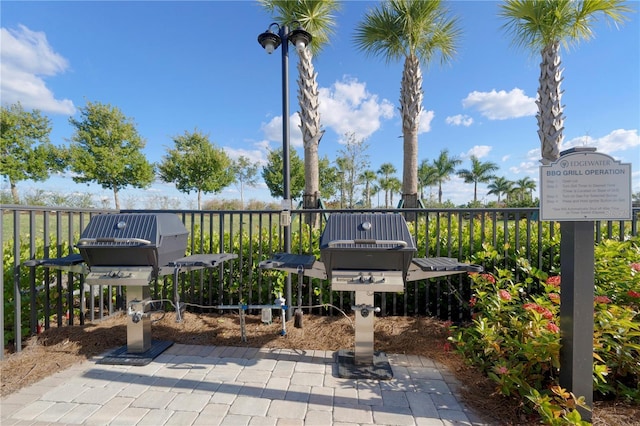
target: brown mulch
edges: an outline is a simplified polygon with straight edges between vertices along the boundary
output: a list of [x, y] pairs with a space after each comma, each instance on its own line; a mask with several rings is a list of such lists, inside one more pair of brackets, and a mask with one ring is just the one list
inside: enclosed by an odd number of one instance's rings
[[[200, 345], [329, 350], [352, 349], [354, 335], [352, 319], [341, 315], [330, 317], [304, 314], [301, 328], [295, 328], [293, 320], [286, 323], [287, 336], [280, 336], [281, 319], [274, 316], [272, 324], [262, 324], [260, 316], [246, 315], [246, 342], [242, 342], [239, 314], [195, 314], [187, 312], [181, 322], [176, 322], [175, 314], [171, 313], [165, 315], [153, 314], [152, 339], [172, 341], [176, 343]], [[518, 403], [495, 393], [495, 385], [472, 368], [466, 365], [459, 355], [448, 349], [447, 340], [449, 331], [446, 323], [428, 317], [383, 317], [375, 319], [375, 349], [391, 354], [408, 354], [425, 356], [444, 365], [455, 375], [462, 385], [460, 390], [466, 403], [481, 413], [485, 413], [487, 422], [498, 425], [528, 425], [539, 424], [533, 416], [526, 415]], [[0, 396], [6, 396], [51, 374], [111, 349], [126, 344], [126, 316], [120, 315], [105, 320], [80, 326], [54, 327], [30, 339], [20, 353], [5, 353], [5, 359], [0, 362]], [[614, 403], [596, 402], [592, 424], [599, 426], [640, 426], [640, 407]]]

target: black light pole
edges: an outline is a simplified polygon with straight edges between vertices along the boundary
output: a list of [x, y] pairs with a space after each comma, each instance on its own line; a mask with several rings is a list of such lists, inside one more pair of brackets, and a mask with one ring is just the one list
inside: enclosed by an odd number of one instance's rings
[[[284, 227], [283, 234], [284, 241], [283, 248], [285, 253], [290, 253], [291, 249], [290, 213], [291, 207], [290, 180], [290, 142], [289, 119], [289, 83], [288, 60], [288, 42], [294, 44], [299, 51], [304, 49], [310, 44], [312, 37], [308, 32], [304, 31], [296, 20], [298, 28], [290, 32], [287, 25], [280, 25], [273, 22], [266, 31], [258, 36], [258, 43], [270, 54], [282, 44], [282, 113], [283, 131], [282, 135], [283, 143], [283, 207], [282, 223]], [[292, 297], [291, 274], [287, 273], [285, 288], [285, 297], [290, 307], [292, 303]], [[287, 312], [287, 320], [291, 319], [292, 315], [291, 308]], [[278, 29], [277, 34], [270, 30], [274, 27]]]

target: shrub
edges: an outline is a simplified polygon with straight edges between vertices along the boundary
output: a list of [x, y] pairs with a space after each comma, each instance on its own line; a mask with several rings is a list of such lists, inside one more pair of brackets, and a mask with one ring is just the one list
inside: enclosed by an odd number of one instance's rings
[[[517, 258], [515, 269], [495, 269], [494, 273], [474, 274], [470, 304], [473, 309], [472, 322], [469, 326], [457, 328], [452, 340], [458, 351], [496, 383], [498, 391], [504, 395], [515, 396], [534, 404], [536, 410], [548, 424], [581, 424], [580, 417], [575, 408], [583, 402], [559, 387], [558, 383], [560, 339], [558, 318], [561, 286], [561, 276], [548, 274], [531, 266], [525, 259]], [[639, 383], [640, 369], [640, 314], [638, 310], [640, 302], [640, 263], [639, 238], [621, 242], [607, 240], [595, 247], [594, 350], [594, 390], [597, 398], [619, 398], [638, 402], [640, 394]], [[485, 250], [476, 254], [475, 263], [501, 265], [501, 251], [486, 245]], [[520, 280], [513, 279], [517, 268]]]

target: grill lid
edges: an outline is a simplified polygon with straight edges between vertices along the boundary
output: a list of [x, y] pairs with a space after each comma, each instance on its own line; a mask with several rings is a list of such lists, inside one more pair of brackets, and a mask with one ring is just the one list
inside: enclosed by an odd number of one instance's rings
[[332, 278], [332, 271], [341, 270], [372, 271], [402, 271], [404, 279], [416, 249], [404, 217], [398, 214], [366, 213], [334, 213], [329, 218], [322, 235], [320, 245], [321, 259], [324, 264], [328, 278]]
[[166, 265], [171, 261], [184, 256], [186, 249], [188, 232], [177, 215], [169, 213], [122, 213], [120, 214], [104, 214], [93, 216], [87, 226], [83, 231], [77, 245], [84, 260], [90, 266], [151, 266], [156, 269]]
[[320, 249], [334, 248], [351, 249], [373, 248], [379, 250], [387, 249], [415, 251], [416, 247], [403, 216], [396, 214], [379, 214], [373, 213], [369, 214], [357, 213], [334, 213], [329, 218], [321, 238]]

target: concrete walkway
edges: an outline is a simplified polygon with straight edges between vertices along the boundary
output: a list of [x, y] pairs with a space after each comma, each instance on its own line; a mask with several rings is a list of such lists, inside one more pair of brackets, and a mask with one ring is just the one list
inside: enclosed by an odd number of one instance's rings
[[443, 367], [424, 357], [399, 355], [388, 355], [395, 378], [385, 381], [337, 378], [337, 366], [330, 351], [303, 351], [230, 347], [216, 347], [175, 344], [145, 367], [96, 364], [96, 359], [74, 366], [0, 400], [1, 426], [63, 424], [150, 426], [169, 425], [368, 425], [485, 425], [480, 418], [462, 404], [457, 396], [458, 383]]

